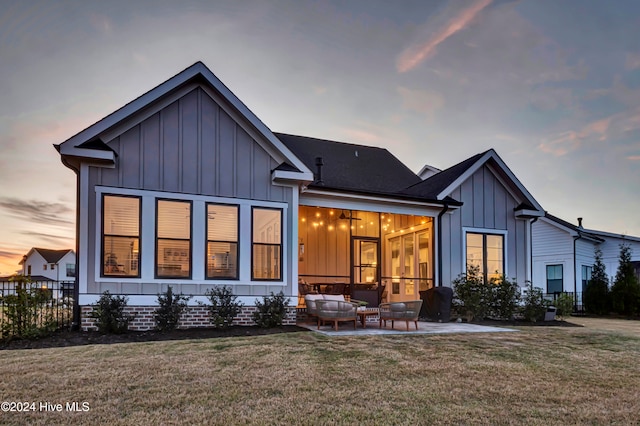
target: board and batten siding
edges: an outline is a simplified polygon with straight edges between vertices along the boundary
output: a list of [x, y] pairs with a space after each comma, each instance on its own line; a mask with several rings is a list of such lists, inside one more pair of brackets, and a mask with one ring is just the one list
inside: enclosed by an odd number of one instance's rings
[[449, 195], [453, 198], [464, 202], [463, 206], [449, 214], [442, 215], [442, 285], [451, 286], [452, 281], [465, 271], [466, 262], [464, 255], [465, 238], [463, 228], [475, 228], [489, 231], [494, 230], [500, 233], [506, 232], [505, 241], [505, 262], [507, 277], [516, 279], [519, 285], [524, 286], [527, 273], [527, 246], [526, 227], [529, 226], [527, 221], [515, 217], [514, 210], [520, 203], [516, 200], [496, 177], [486, 165], [479, 169]]
[[[171, 198], [173, 193], [208, 197], [205, 202], [217, 202], [216, 197], [221, 197], [225, 200], [252, 200], [281, 203], [287, 206], [283, 220], [283, 254], [287, 268], [282, 271], [285, 286], [263, 282], [226, 281], [236, 295], [260, 296], [283, 291], [287, 296], [292, 294], [292, 264], [298, 260], [291, 255], [296, 243], [290, 240], [293, 235], [294, 213], [297, 209], [297, 188], [273, 185], [270, 172], [280, 164], [244, 129], [251, 127], [243, 118], [230, 116], [226, 111], [233, 110], [230, 106], [223, 108], [201, 88], [196, 88], [105, 143], [118, 154], [115, 168], [89, 167], [88, 216], [88, 230], [99, 229], [96, 187], [125, 188], [129, 190], [155, 191], [160, 197]], [[189, 282], [168, 280], [145, 283], [140, 278], [119, 281], [94, 279], [100, 275], [93, 260], [99, 258], [99, 233], [88, 232], [87, 294], [97, 294], [109, 289], [113, 293], [154, 295], [172, 285], [175, 291], [182, 291], [186, 294], [202, 294], [213, 285], [211, 281]], [[249, 236], [251, 224], [249, 215], [245, 215], [246, 222], [240, 224]], [[240, 241], [242, 257], [243, 248], [249, 241]], [[147, 244], [142, 250], [155, 250]], [[143, 211], [143, 223], [148, 213]]]

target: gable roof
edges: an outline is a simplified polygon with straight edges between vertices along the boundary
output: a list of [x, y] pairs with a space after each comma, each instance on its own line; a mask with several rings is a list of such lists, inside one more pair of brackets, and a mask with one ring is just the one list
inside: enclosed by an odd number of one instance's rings
[[317, 174], [314, 181], [308, 186], [319, 188], [370, 193], [401, 195], [401, 190], [422, 180], [386, 149], [382, 148], [281, 133], [274, 134], [310, 169], [317, 173], [316, 158], [322, 157], [321, 176], [323, 182], [319, 182]]
[[615, 238], [632, 241], [640, 242], [640, 237], [631, 236], [622, 234], [618, 234], [602, 231], [584, 228], [580, 227], [548, 213], [545, 213], [544, 219], [547, 219], [547, 223], [551, 223], [551, 224], [561, 228], [573, 235], [580, 235], [584, 238], [594, 240], [597, 244], [605, 241], [604, 237]]
[[[26, 256], [26, 258], [30, 257], [33, 252], [37, 252], [44, 258], [47, 263], [54, 264], [58, 263], [66, 254], [74, 251], [70, 249], [56, 250], [51, 249], [39, 248], [34, 247], [30, 250]], [[24, 262], [22, 259], [18, 264], [23, 264]]]
[[[260, 135], [271, 144], [275, 151], [284, 157], [284, 162], [289, 163], [295, 171], [282, 172], [284, 177], [291, 177], [291, 173], [296, 174], [298, 179], [305, 180], [311, 180], [313, 173], [297, 158], [290, 151], [252, 111], [239, 99], [201, 62], [197, 62], [156, 87], [58, 145], [54, 145], [62, 157], [63, 163], [68, 167], [73, 168], [68, 160], [90, 161], [100, 163], [113, 164], [115, 160], [115, 153], [100, 139], [100, 135], [107, 132], [133, 115], [141, 112], [167, 95], [174, 92], [188, 83], [197, 82], [212, 88], [220, 94], [239, 114], [243, 116]], [[276, 177], [279, 171], [275, 171]]]
[[521, 211], [523, 216], [537, 217], [545, 214], [541, 206], [522, 184], [494, 150], [492, 149], [475, 155], [418, 183], [403, 190], [401, 193], [427, 197], [442, 200], [449, 198], [451, 193], [478, 170], [486, 164], [493, 166], [500, 178], [510, 184], [522, 200], [516, 210]]

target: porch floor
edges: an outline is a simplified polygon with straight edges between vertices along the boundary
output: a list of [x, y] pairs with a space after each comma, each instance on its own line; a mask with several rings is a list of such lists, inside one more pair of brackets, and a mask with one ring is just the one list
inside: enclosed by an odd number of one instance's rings
[[473, 324], [452, 322], [444, 323], [418, 321], [418, 330], [415, 330], [415, 325], [411, 322], [409, 331], [406, 331], [406, 324], [404, 321], [396, 322], [393, 330], [391, 327], [391, 322], [387, 320], [387, 326], [378, 327], [378, 323], [367, 322], [367, 328], [362, 328], [359, 322], [355, 331], [352, 323], [340, 323], [337, 331], [335, 331], [332, 324], [327, 324], [323, 326], [318, 330], [316, 322], [302, 322], [298, 321], [297, 325], [328, 336], [350, 336], [357, 335], [361, 336], [372, 335], [392, 335], [415, 334], [437, 334], [470, 333], [507, 332], [513, 332], [518, 330], [501, 327], [485, 326]]

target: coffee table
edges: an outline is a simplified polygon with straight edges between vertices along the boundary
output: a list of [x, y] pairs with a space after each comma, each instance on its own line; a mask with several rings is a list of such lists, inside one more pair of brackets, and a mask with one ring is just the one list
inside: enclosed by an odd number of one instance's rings
[[380, 314], [378, 308], [368, 308], [366, 309], [358, 309], [357, 312], [358, 317], [360, 320], [363, 328], [366, 328], [366, 319], [368, 316], [372, 316]]

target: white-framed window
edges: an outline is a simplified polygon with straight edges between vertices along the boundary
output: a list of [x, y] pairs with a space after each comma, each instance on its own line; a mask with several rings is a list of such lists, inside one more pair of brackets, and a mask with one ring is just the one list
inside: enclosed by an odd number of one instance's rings
[[489, 281], [493, 278], [498, 278], [506, 273], [505, 266], [505, 233], [493, 233], [482, 230], [471, 230], [466, 230], [465, 237], [466, 271], [471, 266], [477, 266], [485, 281]]
[[156, 251], [155, 274], [156, 278], [191, 278], [191, 262], [192, 256], [191, 249], [192, 205], [191, 201], [163, 199], [156, 199]]
[[252, 280], [267, 280], [278, 281], [282, 279], [282, 209], [252, 207]]
[[206, 225], [207, 229], [206, 266], [205, 279], [238, 279], [238, 271], [239, 249], [238, 239], [239, 217], [239, 207], [236, 205], [227, 205], [207, 203], [206, 207], [207, 211], [207, 220]]
[[140, 237], [141, 203], [140, 197], [109, 194], [103, 194], [102, 199], [101, 272], [102, 277], [140, 277], [140, 271], [137, 260], [140, 252]]
[[590, 265], [582, 265], [581, 269], [582, 275], [581, 273], [582, 291], [583, 293], [586, 289], [588, 283], [591, 279], [592, 273], [592, 266]]
[[554, 264], [552, 265], [546, 265], [547, 287], [547, 293], [558, 293], [563, 291], [563, 264]]

